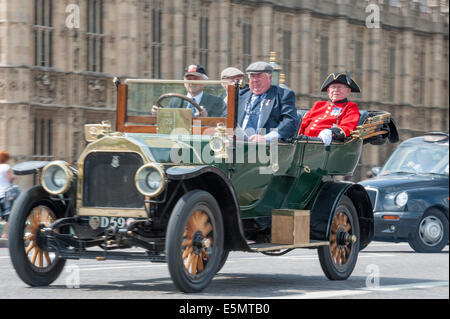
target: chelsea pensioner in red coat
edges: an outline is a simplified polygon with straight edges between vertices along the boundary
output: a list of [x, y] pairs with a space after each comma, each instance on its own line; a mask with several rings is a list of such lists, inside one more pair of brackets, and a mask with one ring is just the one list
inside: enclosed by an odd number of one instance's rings
[[338, 128], [345, 134], [345, 138], [349, 136], [351, 131], [355, 129], [360, 117], [359, 109], [357, 104], [346, 99], [334, 102], [328, 101], [320, 101], [316, 102], [310, 111], [308, 111], [303, 119], [299, 134], [301, 134], [313, 137], [317, 137], [322, 130], [332, 128], [333, 126]]
[[299, 135], [304, 135], [314, 137], [320, 137], [323, 141], [325, 145], [329, 145], [332, 140], [342, 140], [350, 135], [351, 131], [355, 129], [359, 120], [360, 115], [358, 105], [346, 99], [351, 92], [361, 92], [358, 86], [351, 76], [349, 72], [343, 72], [330, 74], [324, 82], [321, 88], [322, 92], [326, 91], [329, 97], [328, 101], [317, 101], [314, 105], [304, 116], [301, 127], [299, 131]]

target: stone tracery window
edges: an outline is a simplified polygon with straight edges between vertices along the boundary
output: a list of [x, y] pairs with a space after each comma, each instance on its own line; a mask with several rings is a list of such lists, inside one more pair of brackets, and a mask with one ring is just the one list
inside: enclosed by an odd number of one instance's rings
[[103, 72], [103, 52], [104, 48], [103, 13], [103, 0], [87, 0], [86, 13], [86, 66], [87, 71], [98, 72]]
[[161, 66], [162, 62], [161, 57], [162, 59], [162, 1], [153, 1], [153, 4], [151, 12], [152, 26], [152, 78], [156, 78], [161, 79], [162, 77]]
[[363, 61], [364, 54], [364, 28], [355, 27], [354, 32], [354, 52], [355, 56], [354, 61], [354, 67], [353, 72], [354, 80], [357, 82], [361, 89], [363, 88], [363, 82], [364, 60]]
[[33, 139], [33, 158], [39, 160], [43, 160], [51, 158], [53, 154], [53, 121], [50, 117], [35, 116], [33, 124], [34, 128]]
[[34, 23], [33, 27], [34, 49], [34, 65], [42, 67], [53, 67], [53, 16], [53, 0], [34, 0]]
[[182, 32], [183, 44], [183, 51], [182, 55], [183, 67], [187, 66], [188, 62], [188, 52], [189, 48], [188, 35], [188, 25], [189, 5], [188, 0], [184, 0], [183, 5], [183, 28]]
[[251, 52], [252, 44], [252, 15], [247, 11], [244, 16], [244, 18], [242, 24], [242, 31], [243, 47], [242, 45], [243, 51], [242, 59], [243, 63], [243, 69], [247, 68], [247, 67], [252, 61], [252, 50]]
[[291, 63], [292, 65], [291, 56], [291, 51], [292, 45], [291, 46], [292, 35], [292, 31], [289, 29], [287, 29], [283, 31], [283, 68], [282, 72], [285, 74], [286, 78], [286, 84], [290, 84], [291, 74]]
[[328, 51], [329, 44], [329, 40], [328, 35], [322, 35], [320, 38], [320, 86], [324, 80], [327, 76], [328, 75], [329, 61], [329, 49]]
[[425, 59], [426, 55], [425, 46], [425, 41], [421, 41], [422, 45], [420, 45], [418, 55], [418, 73], [416, 79], [417, 79], [418, 87], [418, 104], [422, 105], [425, 104], [425, 85], [426, 87], [425, 78], [425, 63], [426, 63]]
[[[209, 7], [203, 7], [200, 14], [199, 27], [199, 48], [200, 56], [199, 60], [201, 65], [208, 70], [208, 66], [209, 40], [209, 36], [208, 32], [209, 28]], [[206, 3], [202, 4], [206, 6]]]
[[396, 35], [392, 34], [386, 37], [385, 52], [385, 59], [384, 78], [386, 86], [385, 89], [385, 97], [389, 102], [393, 102], [395, 99], [395, 95], [396, 83], [395, 79], [396, 73], [396, 45], [397, 41], [396, 39]]
[[320, 52], [319, 53], [320, 57], [319, 64], [319, 72], [320, 76], [319, 83], [319, 88], [329, 73], [329, 42], [330, 26], [328, 22], [325, 21], [320, 24], [320, 44], [319, 48]]

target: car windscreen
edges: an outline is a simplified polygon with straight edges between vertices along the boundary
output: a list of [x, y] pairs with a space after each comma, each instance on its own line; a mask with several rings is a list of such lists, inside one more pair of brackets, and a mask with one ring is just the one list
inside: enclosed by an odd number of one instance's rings
[[[180, 108], [192, 110], [192, 117], [226, 117], [227, 108], [226, 97], [226, 88], [222, 85], [226, 82], [215, 81], [193, 80], [188, 81], [164, 80], [127, 80], [128, 89], [127, 96], [127, 116], [156, 116], [154, 105], [161, 108]], [[196, 103], [203, 107], [204, 111], [199, 110], [192, 102], [192, 97]]]
[[422, 173], [449, 175], [449, 153], [448, 144], [417, 143], [419, 144], [408, 144], [399, 146], [390, 157], [381, 170], [380, 175], [386, 175], [396, 173]]

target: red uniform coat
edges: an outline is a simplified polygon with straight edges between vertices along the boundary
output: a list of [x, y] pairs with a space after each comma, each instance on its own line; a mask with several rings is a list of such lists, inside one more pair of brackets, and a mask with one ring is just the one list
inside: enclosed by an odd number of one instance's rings
[[317, 101], [314, 105], [305, 115], [302, 121], [301, 127], [299, 131], [299, 135], [301, 134], [312, 137], [317, 137], [318, 135], [323, 129], [332, 128], [334, 123], [338, 126], [347, 138], [351, 131], [355, 129], [359, 120], [360, 115], [358, 105], [350, 101], [345, 101], [333, 103], [330, 101]]

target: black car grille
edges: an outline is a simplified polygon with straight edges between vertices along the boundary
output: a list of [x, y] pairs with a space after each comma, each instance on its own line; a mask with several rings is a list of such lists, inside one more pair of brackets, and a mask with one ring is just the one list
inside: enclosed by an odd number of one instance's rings
[[366, 189], [366, 190], [368, 194], [372, 205], [373, 211], [377, 210], [376, 209], [377, 192], [377, 191], [370, 189]]
[[142, 158], [137, 153], [123, 152], [117, 152], [113, 153], [107, 152], [100, 152], [96, 153], [90, 153], [86, 158], [84, 164], [83, 199], [83, 206], [88, 207], [135, 208], [140, 208], [144, 207], [144, 196], [139, 193], [135, 185], [135, 174], [139, 167], [143, 165]]

